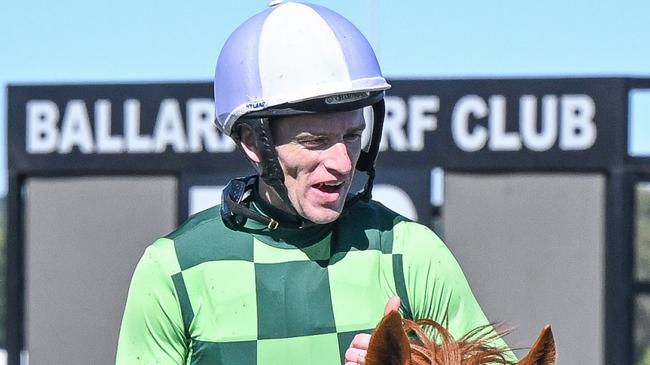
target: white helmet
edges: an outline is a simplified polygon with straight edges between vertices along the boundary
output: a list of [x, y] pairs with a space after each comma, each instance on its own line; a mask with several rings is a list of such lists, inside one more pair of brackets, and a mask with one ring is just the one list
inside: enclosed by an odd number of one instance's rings
[[355, 26], [342, 16], [326, 8], [317, 5], [287, 2], [272, 7], [250, 18], [235, 30], [226, 42], [220, 53], [216, 69], [214, 82], [215, 114], [222, 131], [229, 135], [235, 122], [242, 117], [265, 114], [258, 112], [271, 109], [282, 109], [301, 102], [320, 100], [324, 108], [366, 99], [391, 87], [382, 75], [375, 55], [368, 41]]
[[[237, 125], [241, 121], [251, 125], [262, 148], [262, 162], [256, 166], [261, 178], [275, 190], [291, 206], [284, 183], [284, 177], [275, 152], [273, 140], [268, 123], [273, 117], [354, 110], [369, 106], [373, 107], [374, 120], [370, 146], [367, 151], [362, 151], [356, 167], [370, 175], [365, 189], [349, 202], [370, 199], [374, 172], [374, 164], [379, 145], [384, 116], [384, 93], [390, 86], [383, 77], [374, 52], [368, 41], [354, 25], [337, 13], [318, 5], [289, 2], [275, 2], [273, 6], [247, 20], [232, 33], [221, 50], [215, 72], [214, 89], [216, 122], [221, 131], [238, 142], [239, 136]], [[241, 212], [236, 197], [230, 197], [226, 192], [223, 207], [229, 207]]]

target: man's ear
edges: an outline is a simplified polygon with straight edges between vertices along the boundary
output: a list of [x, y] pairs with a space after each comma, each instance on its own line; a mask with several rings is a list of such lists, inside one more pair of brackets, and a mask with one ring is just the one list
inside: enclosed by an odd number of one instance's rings
[[242, 149], [246, 155], [248, 159], [255, 163], [260, 163], [261, 159], [261, 154], [257, 144], [257, 140], [253, 131], [251, 127], [243, 123], [238, 130], [239, 136], [239, 144]]

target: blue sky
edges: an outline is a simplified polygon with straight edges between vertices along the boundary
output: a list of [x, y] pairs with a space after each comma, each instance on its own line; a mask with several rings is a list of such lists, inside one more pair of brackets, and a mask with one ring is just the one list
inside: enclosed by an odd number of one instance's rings
[[[385, 75], [390, 78], [408, 77], [442, 78], [543, 76], [650, 76], [650, 22], [650, 2], [641, 0], [568, 1], [550, 0], [543, 1], [509, 0], [477, 1], [311, 0], [316, 3], [332, 8], [352, 20], [368, 37], [376, 48]], [[0, 193], [6, 192], [6, 101], [5, 88], [8, 83], [183, 81], [211, 81], [219, 50], [229, 34], [239, 23], [267, 6], [267, 0], [209, 1], [179, 1], [159, 0], [125, 1], [35, 0], [31, 1], [4, 1], [0, 7], [0, 96], [3, 102], [0, 124]], [[650, 116], [648, 112], [639, 117], [647, 121], [634, 131], [645, 139], [650, 139]]]

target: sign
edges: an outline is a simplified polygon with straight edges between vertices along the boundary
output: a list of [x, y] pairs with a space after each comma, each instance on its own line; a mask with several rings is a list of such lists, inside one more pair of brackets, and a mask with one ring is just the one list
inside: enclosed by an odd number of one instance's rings
[[[596, 79], [514, 80], [394, 80], [386, 98], [386, 114], [378, 166], [415, 166], [427, 169], [433, 167], [464, 169], [480, 167], [508, 170], [558, 168], [585, 170], [600, 169], [623, 157], [612, 153], [625, 137], [625, 113], [610, 102], [614, 94], [625, 98], [625, 85], [622, 79]], [[11, 167], [20, 170], [52, 170], [138, 171], [179, 170], [201, 173], [242, 169], [238, 164], [247, 164], [239, 154], [233, 154], [235, 144], [215, 128], [212, 84], [207, 83], [185, 84], [63, 85], [9, 87], [9, 158]]]
[[402, 161], [425, 166], [440, 166], [447, 169], [486, 169], [517, 170], [558, 169], [587, 170], [604, 168], [622, 157], [612, 152], [621, 140], [626, 124], [624, 112], [615, 106], [610, 99], [617, 94], [625, 98], [625, 85], [621, 79], [574, 79], [514, 80], [395, 80], [386, 101], [387, 116], [385, 121], [379, 165], [394, 166]]

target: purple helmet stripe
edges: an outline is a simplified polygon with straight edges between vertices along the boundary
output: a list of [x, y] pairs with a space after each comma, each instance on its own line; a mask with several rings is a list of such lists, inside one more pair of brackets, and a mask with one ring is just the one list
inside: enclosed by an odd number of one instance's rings
[[[270, 8], [252, 17], [235, 30], [226, 42], [221, 51], [216, 68], [214, 86], [214, 95], [217, 102], [215, 106], [216, 111], [215, 115], [221, 120], [225, 120], [232, 111], [246, 101], [260, 99], [262, 90], [260, 78], [258, 55], [260, 34], [247, 34], [253, 31], [259, 31], [263, 28], [263, 24], [268, 16], [274, 9]], [[229, 72], [218, 72], [220, 68]]]

